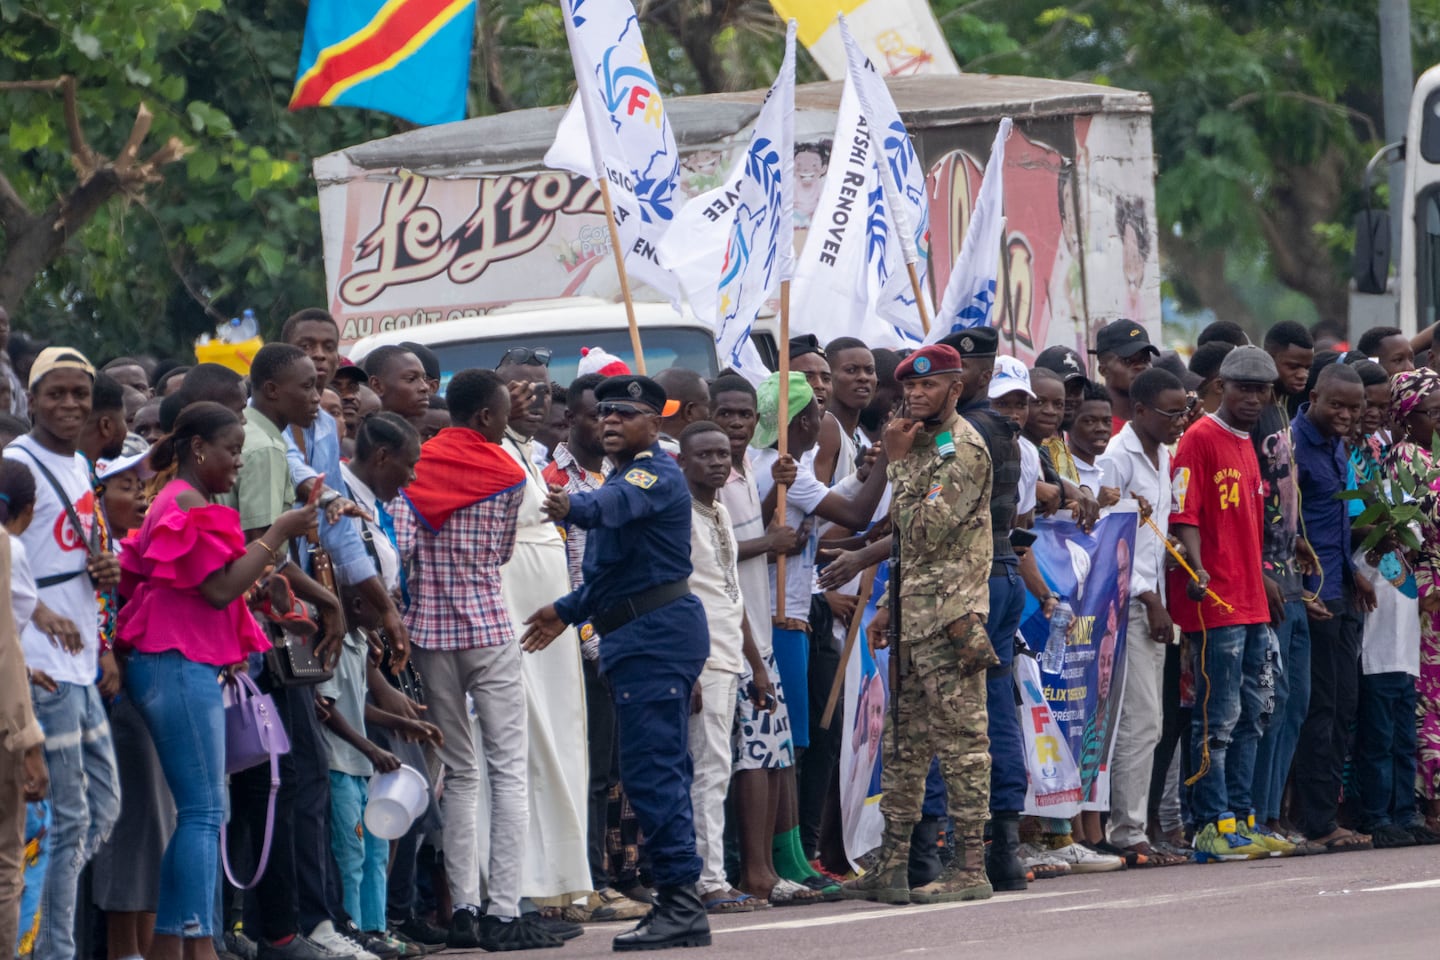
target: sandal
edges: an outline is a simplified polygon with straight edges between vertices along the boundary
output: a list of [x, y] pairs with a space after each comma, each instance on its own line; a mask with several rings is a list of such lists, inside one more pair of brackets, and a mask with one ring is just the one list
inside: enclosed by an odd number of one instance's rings
[[1372, 838], [1368, 835], [1356, 833], [1343, 828], [1338, 828], [1326, 837], [1315, 838], [1315, 842], [1323, 845], [1328, 853], [1339, 853], [1363, 851], [1373, 849]]
[[772, 906], [779, 907], [812, 904], [823, 902], [823, 896], [819, 891], [815, 891], [782, 877], [771, 890], [768, 900]]
[[708, 914], [728, 914], [753, 912], [757, 907], [757, 898], [733, 889], [721, 889], [701, 897]]
[[1138, 866], [1164, 867], [1181, 865], [1189, 861], [1188, 857], [1167, 853], [1153, 847], [1148, 843], [1143, 841], [1125, 849], [1127, 853], [1132, 851], [1139, 859]]

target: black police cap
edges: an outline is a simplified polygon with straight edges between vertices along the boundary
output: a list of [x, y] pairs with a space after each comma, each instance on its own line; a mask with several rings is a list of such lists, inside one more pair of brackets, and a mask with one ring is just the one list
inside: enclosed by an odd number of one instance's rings
[[943, 338], [938, 342], [953, 347], [964, 358], [968, 357], [982, 359], [996, 356], [998, 347], [998, 331], [992, 327], [976, 327], [959, 330]]
[[649, 377], [636, 375], [624, 375], [607, 378], [594, 389], [596, 402], [622, 402], [638, 407], [646, 407], [658, 414], [662, 412], [666, 404], [667, 394], [661, 386]]

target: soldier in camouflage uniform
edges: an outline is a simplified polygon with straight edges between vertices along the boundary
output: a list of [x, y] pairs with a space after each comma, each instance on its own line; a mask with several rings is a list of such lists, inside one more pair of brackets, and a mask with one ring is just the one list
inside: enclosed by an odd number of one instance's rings
[[[872, 869], [843, 886], [845, 897], [893, 903], [930, 903], [987, 898], [993, 893], [985, 871], [983, 831], [988, 814], [990, 764], [984, 671], [998, 662], [985, 631], [989, 600], [988, 579], [993, 555], [989, 511], [993, 469], [986, 444], [977, 431], [955, 412], [960, 391], [960, 355], [950, 346], [930, 344], [903, 361], [895, 372], [905, 394], [905, 414], [888, 424], [884, 436], [892, 494], [891, 516], [899, 551], [898, 649], [892, 649], [892, 712], [886, 723], [890, 751], [884, 756], [881, 809], [886, 821], [884, 840]], [[938, 757], [958, 844], [954, 861], [930, 884], [911, 890], [906, 879], [911, 833], [921, 814], [931, 757]], [[883, 646], [884, 624], [872, 624], [870, 636]]]

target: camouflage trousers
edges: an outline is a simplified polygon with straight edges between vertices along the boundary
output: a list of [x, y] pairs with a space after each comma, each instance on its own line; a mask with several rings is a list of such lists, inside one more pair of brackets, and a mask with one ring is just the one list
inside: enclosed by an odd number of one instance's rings
[[899, 681], [898, 702], [886, 715], [880, 810], [889, 823], [919, 822], [925, 795], [925, 784], [932, 758], [938, 758], [940, 772], [945, 782], [949, 816], [958, 823], [982, 822], [989, 817], [990, 764], [984, 669], [963, 678], [955, 647], [942, 629], [902, 645], [891, 654], [904, 662], [904, 677]]

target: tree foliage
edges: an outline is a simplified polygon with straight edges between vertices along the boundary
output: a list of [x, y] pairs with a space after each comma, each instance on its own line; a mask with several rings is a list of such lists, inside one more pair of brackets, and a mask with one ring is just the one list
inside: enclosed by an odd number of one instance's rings
[[[320, 154], [398, 131], [404, 123], [368, 110], [334, 109], [287, 112], [306, 12], [295, 0], [0, 0], [0, 294], [18, 329], [81, 346], [99, 356], [142, 349], [175, 353], [217, 321], [252, 306], [271, 331], [292, 310], [324, 301], [323, 264], [312, 160]], [[1380, 77], [1375, 4], [1364, 0], [1010, 0], [931, 0], [962, 69], [1076, 79], [1146, 90], [1153, 96], [1162, 254], [1169, 285], [1184, 301], [1253, 322], [1252, 308], [1227, 279], [1237, 258], [1262, 267], [1313, 302], [1322, 319], [1344, 319], [1348, 220], [1361, 203], [1358, 173], [1379, 141]], [[636, 0], [661, 88], [670, 96], [767, 85], [780, 61], [784, 33], [767, 0]], [[556, 0], [480, 0], [469, 109], [472, 115], [565, 102], [574, 85]], [[5, 267], [17, 248], [37, 242], [29, 220], [73, 199], [88, 186], [99, 201], [45, 236], [54, 250], [23, 291], [6, 290]], [[1412, 0], [1416, 66], [1440, 61], [1440, 0]], [[131, 166], [164, 161], [127, 179], [95, 180], [94, 164], [123, 161], [142, 103], [151, 116]], [[92, 165], [77, 147], [61, 89], [6, 89], [5, 84], [74, 78], [75, 117]], [[802, 53], [801, 81], [823, 78]]]

